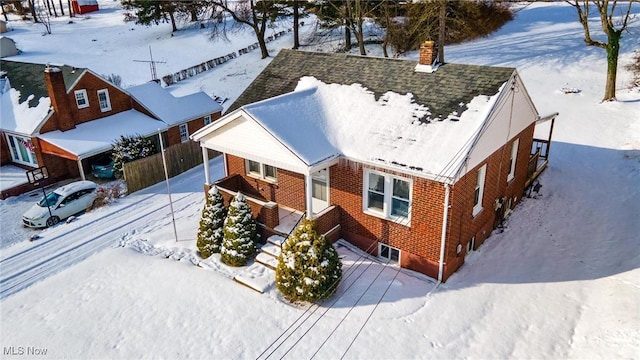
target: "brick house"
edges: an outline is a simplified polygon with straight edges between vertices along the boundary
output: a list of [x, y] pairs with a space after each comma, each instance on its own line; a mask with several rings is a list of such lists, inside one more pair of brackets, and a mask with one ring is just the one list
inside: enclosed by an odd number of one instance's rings
[[[28, 170], [46, 165], [51, 180], [80, 177], [84, 179], [96, 157], [109, 152], [114, 141], [122, 135], [141, 135], [156, 138], [160, 130], [168, 146], [187, 141], [189, 134], [221, 116], [222, 107], [203, 92], [177, 98], [154, 82], [124, 89], [109, 82], [89, 69], [66, 66], [54, 66], [1, 60], [0, 93], [2, 104], [0, 126], [0, 165], [11, 164]], [[13, 195], [30, 189], [26, 184], [19, 189], [3, 190], [3, 195]]]
[[[317, 219], [320, 230], [331, 240], [342, 238], [380, 258], [444, 281], [464, 263], [465, 256], [477, 248], [520, 200], [530, 182], [546, 167], [552, 126], [556, 114], [540, 117], [515, 69], [455, 64], [437, 64], [435, 51], [429, 43], [424, 45], [418, 62], [404, 60], [282, 50], [244, 92], [221, 119], [191, 135], [202, 147], [223, 152], [226, 177], [213, 184], [207, 176], [205, 189], [215, 184], [227, 199], [239, 191], [246, 195], [265, 235], [276, 233], [293, 213]], [[534, 140], [535, 125], [546, 123], [547, 140]]]

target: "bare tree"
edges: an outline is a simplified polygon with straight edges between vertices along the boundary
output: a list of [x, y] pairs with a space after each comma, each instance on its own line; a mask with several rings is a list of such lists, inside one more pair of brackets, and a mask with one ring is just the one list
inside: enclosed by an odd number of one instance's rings
[[41, 0], [36, 4], [33, 5], [37, 7], [36, 13], [37, 19], [36, 23], [37, 22], [41, 23], [45, 28], [45, 30], [47, 34], [51, 34], [52, 33], [51, 26], [51, 15], [50, 15], [48, 10], [44, 4], [41, 3], [47, 3], [48, 0]]
[[[629, 18], [631, 17], [631, 5], [638, 0], [628, 1], [625, 11], [625, 5], [621, 4], [621, 8], [618, 8], [618, 0], [565, 0], [576, 9], [580, 23], [582, 24], [584, 32], [584, 40], [586, 45], [599, 47], [605, 49], [607, 53], [607, 76], [603, 101], [616, 101], [616, 84], [618, 59], [622, 34], [627, 28]], [[600, 24], [604, 33], [607, 37], [606, 42], [592, 39], [591, 34], [589, 20], [590, 10], [592, 6], [598, 11], [600, 18]]]
[[345, 49], [348, 50], [351, 48], [351, 33], [353, 33], [358, 43], [359, 50], [361, 55], [366, 55], [366, 50], [364, 42], [364, 31], [363, 24], [366, 19], [375, 17], [376, 11], [389, 0], [359, 0], [331, 1], [328, 2], [340, 13], [344, 20], [345, 30]]
[[261, 55], [263, 59], [269, 56], [268, 50], [266, 45], [265, 36], [268, 21], [273, 9], [274, 2], [265, 0], [260, 1], [250, 0], [229, 1], [223, 0], [212, 0], [210, 3], [221, 8], [226, 12], [238, 23], [250, 26], [255, 34], [261, 51]]

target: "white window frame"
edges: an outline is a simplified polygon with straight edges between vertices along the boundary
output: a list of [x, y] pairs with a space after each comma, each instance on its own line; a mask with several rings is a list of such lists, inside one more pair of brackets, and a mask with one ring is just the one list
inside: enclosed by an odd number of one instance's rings
[[[378, 245], [378, 258], [383, 259], [388, 263], [393, 264], [401, 264], [401, 255], [402, 251], [398, 248], [393, 247], [387, 244], [386, 244], [379, 242]], [[397, 251], [398, 253], [398, 258], [397, 262], [391, 259], [391, 255], [393, 251]], [[382, 256], [383, 250], [384, 247], [388, 248], [388, 254], [390, 254], [386, 257]]]
[[212, 119], [211, 115], [207, 115], [203, 117], [204, 126], [205, 126], [211, 123], [212, 122], [211, 117]]
[[[30, 166], [38, 166], [37, 158], [35, 153], [33, 144], [30, 138], [14, 135], [9, 134], [5, 134], [9, 149], [10, 154], [13, 162]], [[27, 153], [27, 160], [22, 159], [22, 153], [18, 147], [20, 143], [26, 149]]]
[[[245, 159], [245, 166], [246, 174], [251, 177], [257, 178], [265, 181], [274, 183], [277, 182], [278, 172], [276, 167], [255, 161], [251, 160]], [[259, 172], [253, 171], [250, 168], [250, 162], [252, 162], [259, 165]], [[267, 168], [273, 169], [274, 176], [267, 176]]]
[[[87, 94], [86, 89], [80, 89], [82, 90], [78, 90], [74, 91], [74, 92], [77, 108], [80, 109], [89, 107], [89, 100]], [[84, 100], [84, 104], [80, 104], [80, 100]]]
[[[111, 110], [112, 108], [111, 107], [109, 94], [108, 89], [102, 89], [97, 91], [98, 100], [100, 109], [102, 112], [106, 112]], [[101, 94], [104, 94], [106, 102], [105, 106], [103, 106], [103, 102], [99, 99]]]
[[516, 164], [518, 151], [519, 141], [519, 139], [516, 139], [512, 144], [512, 146], [510, 158], [510, 166], [509, 173], [507, 177], [507, 182], [509, 182], [514, 179], [515, 175]]
[[476, 183], [474, 190], [474, 205], [472, 214], [475, 216], [483, 210], [483, 206], [482, 205], [483, 201], [484, 189], [486, 174], [487, 164], [485, 164], [477, 170]]
[[188, 141], [189, 139], [188, 123], [184, 123], [179, 125], [179, 131], [181, 142], [184, 143]]
[[[410, 226], [412, 208], [413, 188], [413, 183], [412, 179], [399, 176], [370, 169], [365, 168], [363, 174], [363, 191], [362, 195], [363, 211], [366, 214], [389, 220], [408, 226]], [[409, 192], [407, 215], [408, 216], [392, 215], [393, 187], [393, 181], [394, 179], [407, 182], [409, 187]], [[369, 207], [369, 182], [370, 174], [375, 174], [384, 178], [383, 207], [382, 211]], [[406, 201], [404, 198], [402, 201]]]

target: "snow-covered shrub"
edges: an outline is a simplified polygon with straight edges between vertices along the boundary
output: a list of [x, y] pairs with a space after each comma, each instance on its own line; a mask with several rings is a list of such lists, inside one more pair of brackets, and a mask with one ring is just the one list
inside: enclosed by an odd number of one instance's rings
[[200, 253], [203, 258], [208, 258], [211, 254], [220, 252], [220, 248], [223, 238], [223, 227], [227, 212], [223, 202], [223, 197], [214, 185], [208, 192], [205, 204], [203, 209], [198, 231], [197, 240], [197, 247]]
[[129, 162], [149, 156], [156, 153], [155, 147], [151, 140], [140, 135], [128, 136], [121, 135], [119, 139], [114, 143], [112, 155], [114, 162], [114, 173], [116, 177], [122, 177], [124, 164]]
[[223, 263], [233, 266], [244, 266], [256, 252], [256, 241], [258, 240], [257, 229], [257, 224], [243, 194], [238, 192], [229, 205], [228, 213], [224, 223], [223, 234], [224, 232], [221, 250], [221, 259]]
[[337, 288], [342, 276], [342, 265], [339, 260], [337, 252], [331, 243], [327, 241], [323, 235], [318, 234], [315, 221], [304, 219], [283, 245], [276, 270], [276, 287], [289, 301], [304, 301], [311, 302], [325, 299], [331, 296]]

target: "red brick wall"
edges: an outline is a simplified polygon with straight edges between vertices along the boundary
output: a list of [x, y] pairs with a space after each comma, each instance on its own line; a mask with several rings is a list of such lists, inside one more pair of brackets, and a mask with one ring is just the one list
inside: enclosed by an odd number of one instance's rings
[[[181, 143], [179, 125], [177, 125], [168, 129], [167, 133], [168, 133], [168, 146], [170, 146]], [[201, 117], [187, 122], [188, 134], [190, 135], [194, 133], [198, 130], [204, 127], [204, 117]], [[216, 119], [220, 118], [220, 112], [212, 114], [212, 121], [216, 120]]]
[[226, 154], [227, 158], [228, 174], [231, 175], [238, 174], [257, 192], [267, 200], [276, 202], [280, 205], [302, 211], [306, 210], [305, 197], [305, 192], [304, 175], [281, 169], [277, 169], [277, 176], [278, 180], [275, 184], [246, 175], [245, 160], [235, 156]]
[[[480, 164], [463, 176], [451, 189], [450, 201], [451, 207], [447, 230], [447, 241], [445, 251], [445, 279], [449, 276], [463, 264], [468, 242], [475, 236], [475, 248], [482, 244], [487, 237], [489, 237], [494, 227], [495, 215], [494, 205], [496, 198], [512, 198], [512, 208], [520, 201], [525, 189], [528, 161], [532, 144], [534, 124], [532, 124], [504, 146], [492, 154], [485, 163]], [[483, 201], [483, 210], [474, 217], [472, 214], [474, 193], [478, 169], [487, 163]], [[514, 179], [507, 183], [512, 146], [514, 139], [519, 139], [518, 149]], [[459, 243], [463, 246], [461, 254], [456, 254], [456, 248]]]
[[[76, 125], [89, 121], [108, 116], [124, 111], [132, 109], [133, 103], [130, 96], [108, 82], [100, 78], [89, 72], [82, 76], [78, 82], [69, 92], [67, 96], [73, 122]], [[100, 109], [97, 90], [108, 89], [111, 107], [111, 111], [102, 112]], [[78, 109], [75, 100], [75, 91], [86, 89], [89, 105], [87, 108]], [[54, 113], [50, 119], [45, 123], [41, 130], [41, 133], [58, 130], [57, 126], [59, 114]]]

